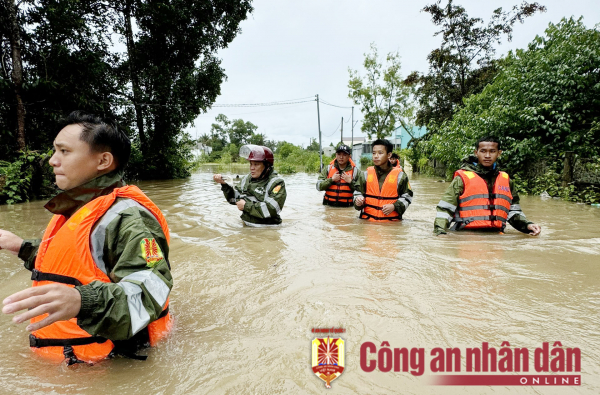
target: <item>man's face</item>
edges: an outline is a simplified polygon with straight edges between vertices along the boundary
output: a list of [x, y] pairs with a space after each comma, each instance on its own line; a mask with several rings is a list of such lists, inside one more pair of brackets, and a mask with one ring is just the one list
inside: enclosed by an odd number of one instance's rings
[[373, 148], [372, 152], [373, 156], [373, 161], [376, 166], [380, 166], [388, 162], [390, 158], [392, 153], [390, 152], [386, 152], [386, 147], [383, 145], [374, 145]]
[[83, 184], [91, 180], [100, 174], [98, 167], [100, 165], [102, 153], [93, 152], [88, 144], [80, 139], [82, 126], [77, 124], [73, 124], [67, 126], [61, 130], [54, 140], [54, 153], [48, 162], [53, 168], [56, 179], [56, 183], [59, 188], [63, 190], [68, 190]]
[[347, 153], [343, 152], [337, 152], [336, 155], [336, 159], [339, 165], [340, 169], [344, 170], [343, 169], [347, 166], [349, 160], [349, 156]]
[[492, 142], [480, 142], [478, 149], [474, 151], [475, 155], [478, 159], [479, 164], [485, 167], [491, 167], [496, 161], [498, 157], [502, 151], [498, 150], [498, 143]]
[[253, 178], [257, 178], [261, 175], [265, 168], [264, 162], [260, 161], [250, 161], [250, 169], [251, 177]]

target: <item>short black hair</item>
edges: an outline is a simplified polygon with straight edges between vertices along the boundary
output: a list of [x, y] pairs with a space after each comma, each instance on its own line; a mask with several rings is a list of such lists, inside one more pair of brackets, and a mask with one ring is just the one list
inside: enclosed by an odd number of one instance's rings
[[480, 138], [477, 142], [474, 149], [478, 150], [479, 148], [479, 144], [482, 142], [488, 142], [497, 143], [498, 147], [498, 151], [499, 150], [501, 149], [500, 142], [498, 138], [494, 136], [487, 136]]
[[93, 151], [98, 152], [111, 152], [116, 162], [116, 170], [120, 170], [124, 169], [129, 160], [131, 152], [131, 142], [127, 135], [119, 128], [116, 122], [106, 120], [98, 116], [80, 111], [73, 111], [65, 118], [61, 120], [61, 129], [70, 125], [77, 124], [82, 126], [82, 131], [79, 139], [88, 144]]
[[393, 152], [391, 156], [392, 159], [400, 159], [399, 155], [395, 152]]
[[376, 145], [383, 145], [386, 149], [386, 153], [389, 153], [393, 151], [393, 146], [391, 142], [389, 140], [385, 139], [377, 139], [372, 143], [372, 147], [374, 147]]

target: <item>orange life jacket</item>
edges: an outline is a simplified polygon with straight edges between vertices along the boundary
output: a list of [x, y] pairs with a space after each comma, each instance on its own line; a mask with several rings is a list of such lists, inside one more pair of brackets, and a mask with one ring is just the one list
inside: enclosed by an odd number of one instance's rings
[[389, 215], [385, 215], [382, 210], [382, 207], [387, 204], [394, 204], [399, 198], [397, 191], [402, 172], [399, 168], [394, 168], [388, 173], [380, 191], [379, 182], [374, 166], [367, 168], [365, 202], [359, 218], [371, 221], [396, 221], [400, 220], [400, 216], [396, 210], [392, 211]]
[[462, 170], [455, 171], [454, 177], [460, 176], [464, 185], [464, 192], [459, 196], [458, 205], [454, 220], [457, 225], [457, 229], [480, 229], [484, 228], [493, 229], [504, 229], [512, 201], [512, 195], [510, 189], [508, 174], [500, 171], [494, 183], [492, 195], [490, 195], [488, 187], [484, 179], [474, 172]]
[[[349, 184], [342, 179], [338, 182], [335, 182], [325, 191], [324, 200], [331, 203], [347, 204], [348, 206], [352, 205], [353, 199], [353, 192]], [[334, 165], [335, 159], [329, 163], [329, 169], [328, 178], [332, 178], [339, 170]], [[357, 171], [355, 164], [351, 159], [349, 159], [352, 169], [343, 173], [350, 175], [349, 176], [354, 179], [354, 172]]]
[[[85, 285], [94, 281], [111, 282], [110, 278], [97, 266], [92, 256], [90, 235], [94, 226], [111, 206], [118, 197], [133, 199], [151, 212], [159, 221], [168, 243], [170, 239], [167, 223], [161, 212], [137, 186], [125, 186], [114, 189], [112, 193], [94, 199], [82, 207], [68, 219], [61, 215], [54, 215], [46, 229], [36, 257], [35, 268], [32, 272], [33, 287], [39, 286], [55, 282], [70, 286]], [[74, 362], [81, 361], [91, 363], [107, 358], [115, 346], [113, 342], [105, 338], [91, 335], [77, 325], [77, 319], [73, 318], [67, 321], [59, 321], [33, 332], [30, 336], [30, 345], [33, 351], [50, 359], [61, 360], [67, 358]], [[171, 316], [168, 311], [168, 298], [160, 318], [148, 324], [147, 328], [150, 345], [154, 345], [157, 341], [167, 335], [172, 325]], [[48, 315], [46, 314], [31, 319], [32, 323], [40, 321]]]
[[397, 164], [393, 167], [395, 168], [399, 168], [402, 172], [403, 170], [400, 164], [399, 159], [396, 163]]

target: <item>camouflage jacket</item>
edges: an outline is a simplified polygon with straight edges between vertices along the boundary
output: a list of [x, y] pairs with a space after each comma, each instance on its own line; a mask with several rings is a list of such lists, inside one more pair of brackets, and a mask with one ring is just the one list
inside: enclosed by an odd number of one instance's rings
[[257, 180], [251, 178], [250, 174], [243, 177], [239, 185], [233, 187], [228, 184], [222, 184], [222, 190], [227, 200], [230, 204], [235, 205], [239, 199], [244, 199], [246, 202], [241, 217], [245, 224], [250, 226], [271, 225], [281, 224], [282, 220], [279, 214], [283, 208], [287, 195], [283, 179], [279, 177], [277, 173], [272, 167], [265, 177]]
[[[127, 296], [124, 289], [117, 284], [129, 275], [138, 271], [148, 270], [146, 258], [141, 253], [140, 244], [143, 239], [155, 239], [163, 253], [164, 258], [152, 267], [152, 272], [171, 289], [173, 284], [168, 258], [169, 248], [160, 224], [150, 212], [140, 207], [123, 204], [117, 213], [113, 212], [114, 218], [106, 224], [104, 234], [103, 259], [106, 265], [107, 274], [112, 282], [108, 283], [94, 281], [89, 284], [75, 287], [81, 293], [81, 308], [77, 318], [78, 325], [92, 335], [105, 337], [111, 340], [123, 340], [134, 337]], [[86, 204], [97, 197], [109, 194], [116, 188], [124, 185], [121, 173], [113, 172], [99, 177], [73, 189], [62, 192], [49, 201], [44, 207], [54, 214], [60, 214], [69, 217]], [[24, 260], [24, 266], [29, 270], [33, 270], [40, 240], [24, 240], [19, 252], [19, 257]], [[141, 291], [140, 300], [149, 317], [149, 322], [156, 320], [161, 313], [162, 307], [154, 301], [151, 292], [144, 287], [140, 287]], [[111, 207], [115, 207], [119, 202], [130, 199], [117, 198]], [[100, 224], [105, 215], [96, 224]]]
[[[454, 217], [458, 204], [459, 196], [463, 194], [464, 190], [464, 185], [461, 177], [455, 177], [449, 186], [438, 204], [436, 218], [434, 224], [434, 233], [437, 235], [446, 233], [451, 222]], [[511, 210], [508, 215], [508, 222], [516, 229], [527, 234], [527, 225], [534, 223], [527, 220], [520, 207], [520, 198], [511, 178], [509, 184], [512, 196]], [[499, 170], [495, 163], [493, 169], [486, 169], [478, 163], [476, 156], [470, 156], [464, 160], [461, 169], [474, 172], [484, 179], [490, 191], [493, 190], [494, 183], [498, 174]]]

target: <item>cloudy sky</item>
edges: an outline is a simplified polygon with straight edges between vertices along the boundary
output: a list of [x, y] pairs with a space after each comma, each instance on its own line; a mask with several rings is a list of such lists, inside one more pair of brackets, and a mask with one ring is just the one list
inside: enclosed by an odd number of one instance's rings
[[[364, 53], [369, 51], [370, 42], [377, 45], [380, 56], [397, 51], [402, 59], [402, 73], [405, 77], [412, 71], [426, 72], [428, 68], [426, 57], [431, 50], [439, 46], [440, 38], [432, 36], [436, 30], [428, 14], [420, 11], [424, 6], [434, 1], [406, 0], [305, 0], [299, 1], [253, 0], [254, 12], [241, 25], [242, 30], [229, 47], [219, 53], [228, 78], [222, 85], [222, 93], [211, 110], [200, 116], [188, 130], [193, 138], [209, 132], [216, 116], [221, 113], [232, 119], [242, 119], [256, 124], [259, 132], [274, 140], [285, 140], [305, 147], [312, 137], [318, 138], [316, 101], [283, 106], [269, 106], [249, 108], [237, 107], [216, 107], [220, 105], [264, 103], [288, 100], [312, 100], [317, 93], [321, 99], [341, 107], [350, 107], [354, 104], [348, 97], [348, 68], [361, 71]], [[524, 48], [537, 34], [542, 34], [549, 23], [558, 23], [562, 17], [582, 16], [586, 26], [593, 27], [600, 22], [600, 0], [537, 0], [547, 7], [547, 12], [526, 19], [524, 24], [516, 23], [512, 42], [504, 41], [497, 49], [498, 56], [517, 48]], [[321, 104], [320, 111], [323, 145], [339, 141], [341, 117], [344, 117], [344, 136], [350, 136], [351, 109], [334, 107]], [[456, 0], [455, 4], [464, 5], [470, 17], [482, 17], [486, 23], [494, 9], [500, 7], [508, 9], [517, 4], [517, 0]], [[354, 121], [362, 120], [360, 108], [354, 107]], [[354, 136], [362, 136], [359, 121], [354, 128]]]

